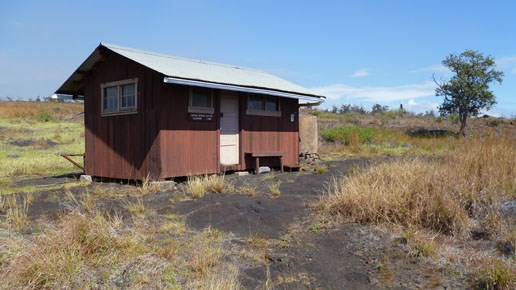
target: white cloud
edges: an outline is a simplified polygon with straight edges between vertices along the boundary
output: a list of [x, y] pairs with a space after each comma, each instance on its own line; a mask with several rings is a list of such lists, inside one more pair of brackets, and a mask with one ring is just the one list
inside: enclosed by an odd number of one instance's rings
[[418, 102], [413, 99], [409, 99], [408, 102], [404, 104], [404, 109], [411, 112], [419, 113], [423, 113], [428, 111], [432, 111], [437, 114], [438, 110], [439, 103], [433, 102], [424, 101], [422, 102]]
[[358, 87], [342, 84], [338, 84], [315, 88], [312, 89], [330, 99], [339, 99], [341, 98], [361, 100], [369, 102], [375, 102], [382, 103], [392, 101], [406, 100], [424, 97], [433, 96], [435, 95], [435, 85], [432, 81], [419, 84], [412, 84], [400, 86], [386, 87]]
[[432, 65], [420, 68], [410, 71], [410, 73], [430, 72], [447, 72], [450, 70], [444, 66], [439, 64], [440, 65]]
[[498, 67], [507, 71], [509, 71], [513, 74], [516, 74], [516, 56], [508, 56], [504, 57], [501, 57], [497, 59], [495, 59], [495, 63], [499, 66]]
[[499, 65], [501, 67], [505, 67], [509, 66], [516, 65], [516, 56], [505, 56], [507, 57], [502, 57], [495, 59], [495, 63]]
[[367, 69], [361, 69], [357, 71], [352, 74], [351, 77], [355, 77], [353, 78], [360, 77], [364, 77], [369, 76], [370, 73], [369, 73]]

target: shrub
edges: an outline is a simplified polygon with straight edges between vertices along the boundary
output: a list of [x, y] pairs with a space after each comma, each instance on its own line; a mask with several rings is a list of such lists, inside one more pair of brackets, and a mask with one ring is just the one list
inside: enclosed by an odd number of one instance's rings
[[49, 112], [45, 110], [41, 110], [36, 113], [34, 117], [35, 119], [36, 120], [40, 122], [45, 122], [54, 121], [54, 119], [53, 115]]
[[496, 127], [502, 123], [503, 122], [499, 119], [497, 118], [493, 118], [495, 119], [492, 119], [487, 122], [488, 126], [495, 127]]
[[451, 123], [455, 125], [459, 123], [459, 118], [458, 114], [452, 114], [448, 116], [448, 120], [449, 119]]
[[352, 143], [352, 139], [358, 137], [358, 143], [363, 144], [370, 143], [377, 132], [377, 129], [365, 127], [351, 126], [345, 126], [341, 127], [335, 127], [322, 130], [321, 135], [324, 138], [329, 141], [336, 142], [340, 142], [346, 145], [350, 145]]
[[338, 119], [342, 122], [348, 123], [356, 125], [358, 125], [360, 122], [359, 118], [357, 118], [354, 114], [348, 113], [340, 115], [339, 115]]
[[315, 109], [316, 110], [310, 110], [307, 112], [311, 115], [319, 117], [323, 112], [319, 110]]

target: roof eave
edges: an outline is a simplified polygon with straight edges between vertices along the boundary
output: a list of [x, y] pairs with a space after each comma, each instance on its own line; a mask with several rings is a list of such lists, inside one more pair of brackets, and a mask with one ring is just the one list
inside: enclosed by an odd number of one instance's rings
[[83, 84], [87, 77], [86, 77], [94, 68], [98, 63], [103, 61], [103, 57], [101, 51], [101, 47], [105, 47], [101, 44], [88, 56], [88, 57], [70, 76], [55, 92], [57, 94], [64, 94], [79, 95], [85, 93], [82, 91]]
[[185, 85], [203, 87], [215, 89], [220, 89], [234, 91], [251, 93], [264, 94], [288, 98], [303, 100], [312, 103], [320, 103], [324, 101], [325, 97], [323, 96], [303, 94], [301, 93], [280, 91], [276, 90], [272, 90], [267, 88], [249, 87], [229, 84], [225, 84], [195, 80], [185, 79], [174, 77], [164, 77], [164, 82], [167, 83]]

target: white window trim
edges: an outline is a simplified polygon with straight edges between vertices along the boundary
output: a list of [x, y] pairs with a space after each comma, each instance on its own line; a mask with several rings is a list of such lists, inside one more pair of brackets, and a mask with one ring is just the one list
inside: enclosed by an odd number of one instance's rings
[[247, 105], [246, 114], [249, 115], [267, 116], [276, 117], [281, 117], [281, 99], [280, 97], [276, 97], [278, 98], [278, 111], [269, 111], [264, 109], [262, 110], [253, 109], [249, 109], [249, 103], [250, 93], [248, 93], [247, 96]]
[[213, 104], [214, 102], [214, 98], [213, 89], [209, 88], [205, 88], [210, 90], [211, 98], [211, 108], [199, 107], [193, 107], [192, 104], [193, 87], [189, 87], [189, 97], [188, 112], [191, 113], [197, 113], [214, 114], [214, 108]]
[[[137, 114], [138, 86], [138, 78], [132, 78], [134, 79], [129, 79], [112, 82], [106, 83], [102, 83], [100, 87], [101, 87], [101, 115], [104, 116], [122, 115], [133, 114]], [[120, 86], [134, 83], [135, 87], [135, 102], [134, 106], [122, 109], [121, 107], [122, 97], [120, 94]], [[108, 87], [113, 87], [118, 86], [118, 99], [117, 104], [118, 106], [116, 110], [112, 111], [105, 111], [104, 106], [104, 89]]]

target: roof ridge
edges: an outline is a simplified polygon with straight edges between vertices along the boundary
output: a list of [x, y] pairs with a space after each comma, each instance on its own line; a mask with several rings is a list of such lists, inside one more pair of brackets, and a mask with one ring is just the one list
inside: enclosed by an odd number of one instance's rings
[[222, 67], [245, 70], [259, 73], [270, 74], [265, 71], [254, 69], [226, 64], [208, 61], [197, 59], [192, 59], [181, 57], [164, 54], [155, 52], [132, 48], [116, 45], [105, 43], [100, 43], [101, 45], [106, 47], [109, 49], [116, 49], [129, 51], [144, 54], [156, 56], [169, 58], [179, 60], [190, 62], [203, 64], [214, 65]]

